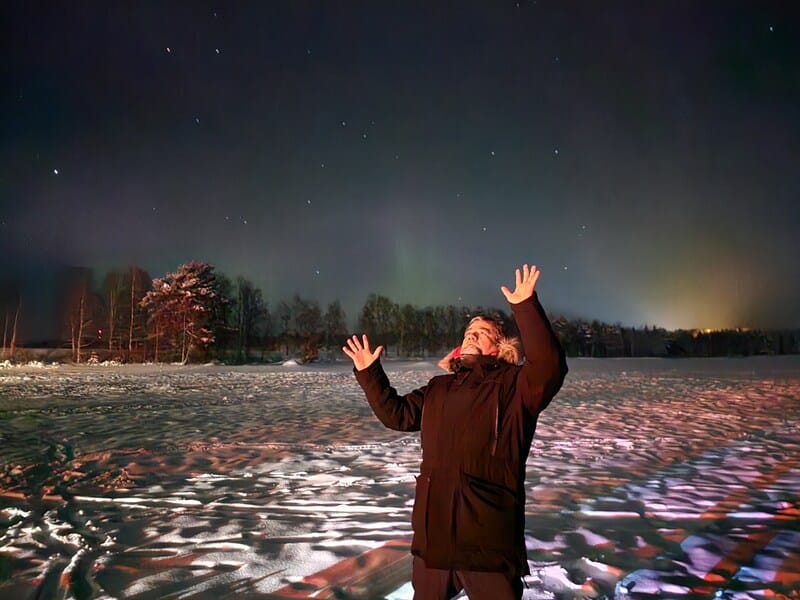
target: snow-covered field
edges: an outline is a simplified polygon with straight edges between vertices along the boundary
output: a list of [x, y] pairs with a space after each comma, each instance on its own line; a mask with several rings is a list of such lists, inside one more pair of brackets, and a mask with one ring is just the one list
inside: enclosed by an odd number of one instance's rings
[[[0, 598], [121, 598], [312, 597], [411, 598], [407, 559], [380, 570], [369, 561], [408, 541], [414, 477], [421, 459], [417, 435], [387, 431], [372, 415], [346, 364], [330, 366], [254, 367], [187, 366], [0, 367]], [[531, 571], [524, 597], [684, 597], [767, 598], [800, 596], [800, 360], [796, 357], [765, 357], [748, 359], [668, 360], [571, 360], [567, 383], [541, 418], [528, 466], [527, 539]], [[432, 363], [389, 363], [386, 368], [395, 387], [409, 391], [439, 372]], [[346, 574], [357, 567], [367, 574], [356, 584]]]

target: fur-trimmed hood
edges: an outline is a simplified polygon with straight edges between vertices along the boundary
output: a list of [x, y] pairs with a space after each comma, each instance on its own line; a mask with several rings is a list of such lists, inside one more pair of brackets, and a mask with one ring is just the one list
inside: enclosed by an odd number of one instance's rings
[[[498, 342], [498, 349], [497, 358], [501, 361], [516, 365], [520, 363], [520, 344], [518, 338], [514, 337], [501, 337]], [[437, 363], [439, 367], [448, 372], [456, 372], [456, 362], [460, 357], [461, 346], [457, 346]]]

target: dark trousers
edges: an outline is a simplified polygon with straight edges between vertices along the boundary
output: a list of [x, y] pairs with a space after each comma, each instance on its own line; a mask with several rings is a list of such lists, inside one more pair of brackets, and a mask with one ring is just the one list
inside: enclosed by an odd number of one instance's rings
[[413, 560], [412, 575], [412, 584], [414, 588], [414, 600], [449, 600], [463, 589], [468, 595], [470, 600], [518, 600], [522, 599], [523, 584], [520, 577], [500, 572], [458, 571], [436, 569], [428, 568], [422, 559], [415, 556]]

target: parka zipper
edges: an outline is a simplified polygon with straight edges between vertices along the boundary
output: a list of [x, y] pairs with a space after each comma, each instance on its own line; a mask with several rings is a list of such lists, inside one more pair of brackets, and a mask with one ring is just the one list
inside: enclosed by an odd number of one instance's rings
[[499, 400], [495, 407], [495, 416], [493, 433], [491, 449], [491, 456], [494, 457], [495, 456], [498, 442], [499, 432]]

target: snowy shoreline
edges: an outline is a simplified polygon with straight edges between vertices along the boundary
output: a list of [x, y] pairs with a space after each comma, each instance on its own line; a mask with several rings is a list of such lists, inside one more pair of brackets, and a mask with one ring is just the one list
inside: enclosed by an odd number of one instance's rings
[[[680, 358], [652, 357], [618, 357], [612, 358], [568, 357], [567, 362], [571, 372], [594, 372], [610, 374], [618, 373], [655, 371], [705, 375], [718, 374], [742, 376], [765, 376], [800, 377], [800, 355], [766, 355], [743, 357], [702, 357]], [[236, 364], [210, 363], [125, 363], [114, 361], [78, 364], [72, 363], [33, 361], [22, 363], [13, 363], [7, 360], [0, 362], [0, 380], [4, 373], [53, 371], [63, 373], [121, 372], [140, 375], [175, 372], [194, 372], [268, 373], [290, 370], [309, 372], [352, 371], [352, 363], [345, 359], [328, 362], [319, 362], [300, 364], [291, 358], [281, 363]], [[418, 359], [381, 358], [387, 371], [416, 369], [438, 372], [438, 358]]]

